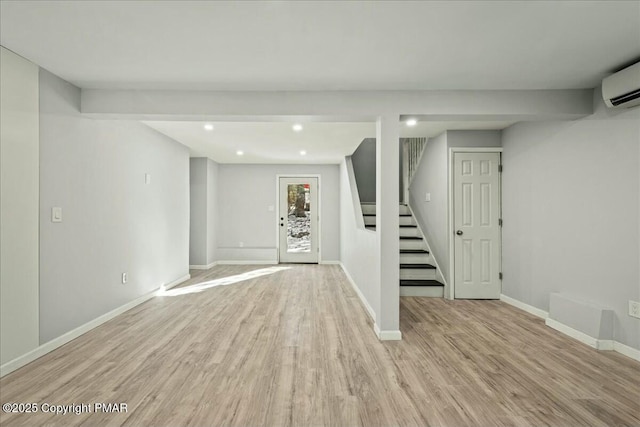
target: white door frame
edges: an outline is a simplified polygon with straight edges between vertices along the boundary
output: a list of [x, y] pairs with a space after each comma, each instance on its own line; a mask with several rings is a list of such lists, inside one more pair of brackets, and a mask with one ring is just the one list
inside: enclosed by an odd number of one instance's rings
[[[445, 288], [444, 294], [445, 298], [451, 300], [455, 299], [455, 270], [454, 223], [454, 153], [458, 152], [479, 153], [477, 152], [496, 153], [494, 152], [503, 153], [503, 147], [450, 147], [448, 155], [448, 167], [449, 171], [448, 182], [448, 232], [449, 260], [449, 276], [448, 289]], [[499, 195], [500, 217], [502, 219], [502, 173], [500, 173], [499, 184]], [[500, 231], [500, 272], [502, 263], [502, 228]]]
[[276, 262], [280, 264], [280, 220], [279, 222], [280, 214], [280, 178], [317, 178], [317, 189], [318, 193], [317, 202], [317, 220], [318, 226], [317, 230], [318, 252], [318, 264], [320, 264], [322, 260], [322, 255], [321, 234], [322, 230], [321, 199], [321, 174], [276, 174], [276, 209], [275, 226], [276, 248]]

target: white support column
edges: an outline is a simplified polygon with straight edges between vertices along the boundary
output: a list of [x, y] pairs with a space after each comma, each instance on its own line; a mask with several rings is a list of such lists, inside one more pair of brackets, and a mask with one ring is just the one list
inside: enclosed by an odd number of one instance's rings
[[386, 115], [378, 118], [377, 123], [376, 148], [376, 224], [379, 241], [380, 261], [379, 265], [380, 273], [380, 317], [377, 321], [376, 332], [381, 340], [398, 340], [402, 338], [399, 328], [399, 159], [399, 115]]

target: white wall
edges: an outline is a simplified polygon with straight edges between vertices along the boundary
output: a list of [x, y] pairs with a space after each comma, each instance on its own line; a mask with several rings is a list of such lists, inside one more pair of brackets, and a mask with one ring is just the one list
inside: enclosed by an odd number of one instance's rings
[[399, 168], [400, 161], [398, 147], [399, 141], [399, 116], [391, 114], [378, 117], [376, 125], [376, 230], [379, 241], [380, 294], [381, 305], [379, 318], [376, 323], [381, 332], [377, 334], [382, 339], [401, 339], [399, 320], [399, 280], [400, 276], [399, 263]]
[[[429, 139], [427, 143], [409, 190], [410, 198], [409, 203], [421, 228], [425, 234], [433, 255], [437, 261], [446, 282], [450, 284], [450, 265], [448, 211], [449, 202], [448, 197], [449, 173], [449, 148], [468, 147], [501, 147], [501, 130], [455, 130], [445, 132], [437, 137]], [[427, 192], [431, 194], [431, 201], [426, 203], [425, 198]]]
[[[189, 155], [186, 147], [137, 122], [114, 120], [94, 120], [80, 115], [80, 90], [46, 71], [40, 70], [40, 192], [40, 342], [44, 343], [101, 315], [188, 274], [189, 224]], [[49, 220], [52, 206], [63, 207], [63, 223], [53, 223]], [[121, 275], [125, 271], [129, 277], [127, 285], [121, 284]], [[151, 174], [151, 184], [145, 184], [145, 173]]]
[[207, 251], [206, 264], [209, 265], [213, 263], [216, 259], [218, 228], [217, 220], [218, 208], [218, 164], [211, 159], [207, 159], [207, 244]]
[[190, 228], [189, 251], [189, 264], [192, 266], [204, 266], [208, 264], [207, 259], [207, 238], [208, 212], [207, 208], [208, 204], [208, 178], [207, 158], [190, 158]]
[[217, 208], [218, 164], [209, 158], [200, 157], [190, 159], [190, 239], [189, 264], [200, 268], [212, 264], [216, 259], [217, 235]]
[[[359, 206], [359, 197], [350, 157], [340, 164], [340, 200], [341, 260], [346, 270], [366, 301], [367, 308], [375, 323], [380, 316], [380, 284], [379, 271], [374, 267], [379, 265], [378, 242], [378, 237], [376, 232], [364, 229], [364, 224]], [[351, 170], [351, 180], [349, 168]]]
[[501, 147], [502, 145], [501, 136], [502, 130], [451, 130], [447, 132], [447, 141], [448, 147]]
[[[278, 225], [276, 179], [277, 174], [317, 174], [321, 176], [320, 183], [321, 257], [322, 261], [336, 261], [340, 259], [340, 224], [339, 169], [338, 165], [259, 165], [219, 164], [218, 169], [218, 241], [217, 256], [220, 261], [277, 261], [277, 244], [276, 233]], [[273, 206], [274, 210], [269, 212], [269, 206]]]
[[503, 294], [548, 312], [550, 293], [555, 292], [615, 310], [614, 340], [640, 350], [640, 320], [628, 316], [628, 300], [640, 300], [639, 248], [640, 188], [640, 108], [618, 111], [606, 110], [600, 98], [600, 93], [597, 89], [594, 93], [595, 114], [578, 121], [516, 124], [503, 132], [504, 159], [503, 188], [504, 241], [503, 262]]
[[38, 235], [39, 211], [39, 119], [38, 66], [0, 46], [0, 241], [0, 364], [4, 364], [37, 347], [39, 338], [38, 301], [39, 274], [38, 269], [39, 246]]

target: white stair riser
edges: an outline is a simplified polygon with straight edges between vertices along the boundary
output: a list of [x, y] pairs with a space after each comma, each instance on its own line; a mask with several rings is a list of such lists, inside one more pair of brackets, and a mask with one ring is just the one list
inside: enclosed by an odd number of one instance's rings
[[[365, 214], [375, 214], [376, 212], [376, 205], [374, 204], [361, 204], [362, 213]], [[408, 206], [406, 205], [399, 205], [399, 214], [409, 214], [411, 213]]]
[[[413, 217], [399, 217], [399, 225], [416, 225], [416, 223]], [[376, 217], [374, 216], [364, 216], [364, 219], [365, 225], [376, 225]]]
[[400, 264], [431, 264], [431, 258], [429, 254], [404, 254], [400, 253]]
[[418, 229], [414, 227], [409, 228], [403, 227], [402, 226], [399, 230], [399, 236], [415, 237], [419, 236]]
[[400, 286], [400, 296], [420, 296], [425, 297], [444, 298], [444, 292], [443, 287], [437, 286], [429, 286], [425, 287], [417, 286]]
[[363, 215], [364, 214], [376, 214], [376, 205], [374, 204], [362, 204], [361, 206]]
[[424, 246], [423, 240], [405, 240], [401, 239], [400, 242], [400, 249], [426, 249]]
[[399, 218], [399, 225], [416, 225], [416, 223], [413, 217], [411, 216], [402, 216], [400, 217]]
[[[416, 222], [413, 217], [403, 216], [405, 217], [399, 217], [399, 225], [416, 225]], [[365, 225], [376, 225], [376, 217], [374, 216], [364, 216], [364, 219]]]
[[376, 217], [368, 216], [363, 216], [365, 225], [376, 225]]
[[400, 280], [435, 280], [436, 278], [435, 269], [400, 269]]

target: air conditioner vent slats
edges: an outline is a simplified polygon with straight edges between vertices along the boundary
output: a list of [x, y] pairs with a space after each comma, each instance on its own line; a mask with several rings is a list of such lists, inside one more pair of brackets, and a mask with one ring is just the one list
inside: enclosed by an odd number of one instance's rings
[[611, 98], [611, 103], [615, 106], [617, 106], [636, 99], [640, 98], [640, 89], [636, 89], [636, 90], [630, 92], [613, 98]]
[[640, 105], [640, 61], [614, 74], [603, 79], [602, 84], [602, 94], [604, 102], [608, 107], [615, 108], [631, 108]]

